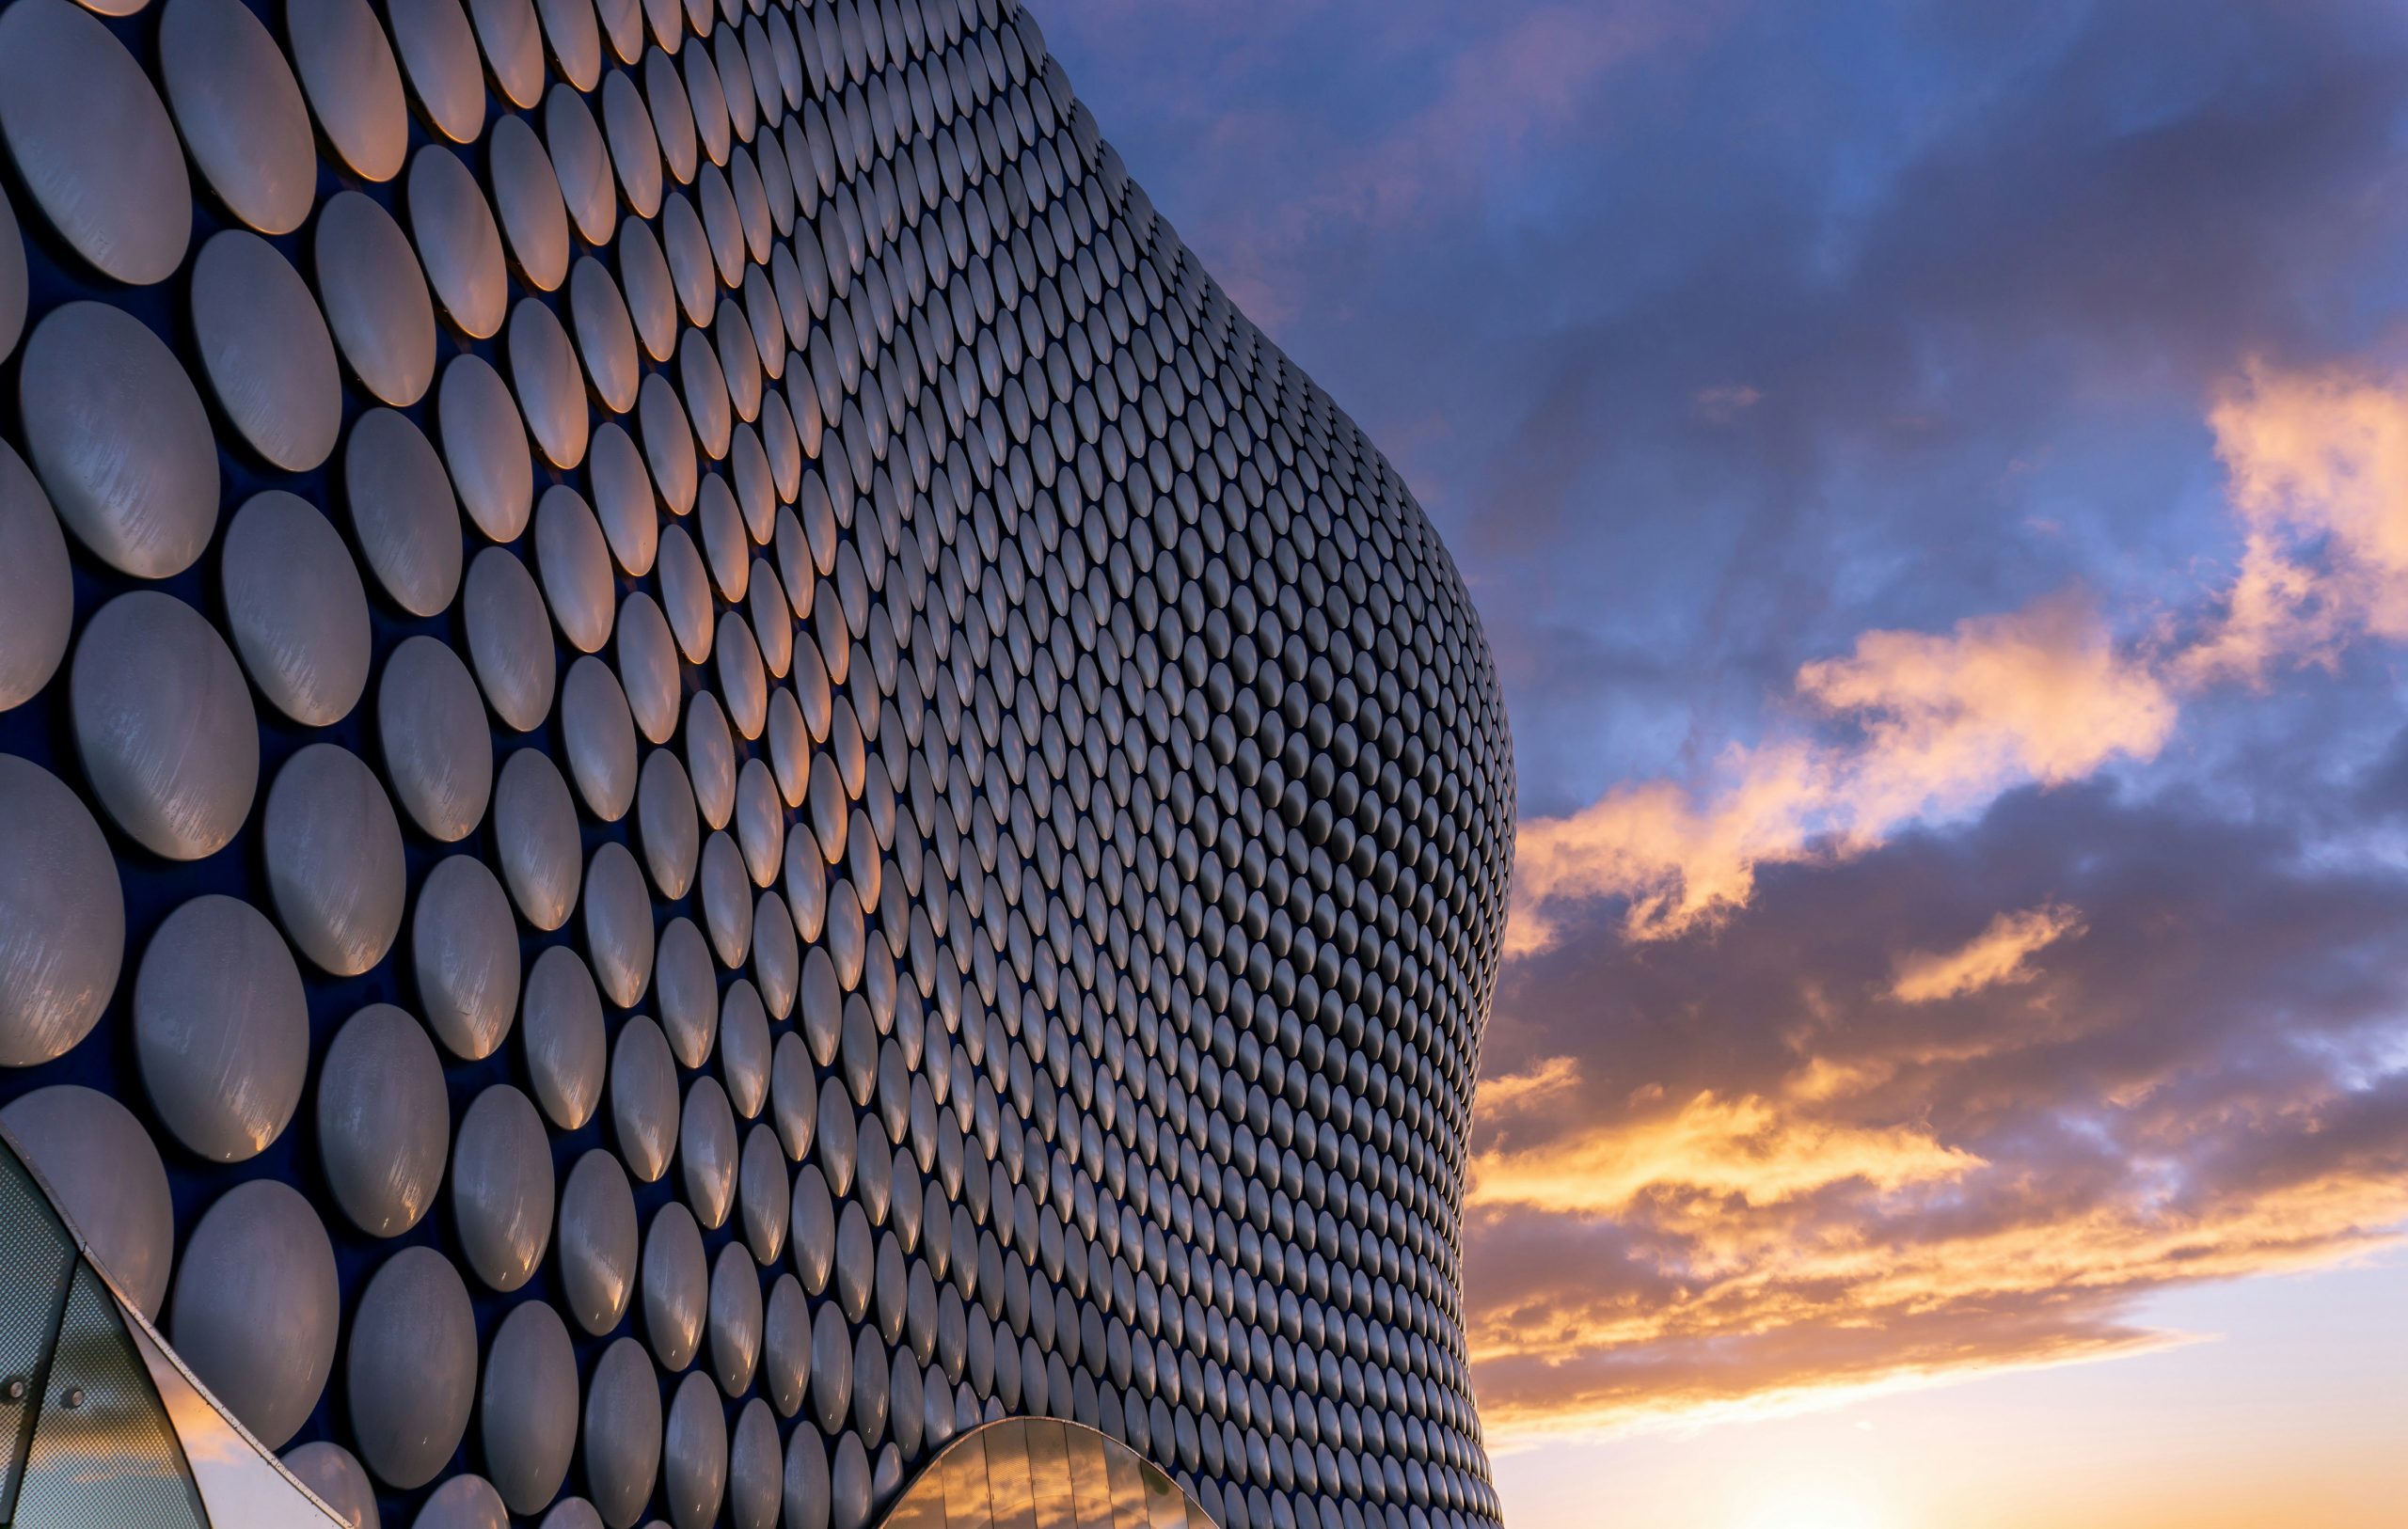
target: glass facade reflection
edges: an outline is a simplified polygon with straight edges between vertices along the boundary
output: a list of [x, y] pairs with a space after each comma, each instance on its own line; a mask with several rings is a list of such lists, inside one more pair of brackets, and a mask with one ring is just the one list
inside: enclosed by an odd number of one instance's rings
[[1162, 1471], [1117, 1441], [1080, 1425], [1051, 1419], [1010, 1418], [982, 1426], [950, 1443], [895, 1502], [884, 1522], [887, 1529], [1218, 1529], [1208, 1513]]
[[85, 1367], [89, 1411], [15, 1412], [18, 1522], [72, 1481], [234, 1524], [863, 1529], [884, 1519], [1274, 1529], [1470, 1529], [1498, 1517], [1470, 1383], [1458, 1276], [1471, 1093], [1505, 920], [1514, 774], [1494, 666], [1463, 580], [1402, 480], [1364, 433], [1237, 307], [1133, 181], [1016, 0], [0, 0], [0, 1126], [41, 1189], [17, 1337]]

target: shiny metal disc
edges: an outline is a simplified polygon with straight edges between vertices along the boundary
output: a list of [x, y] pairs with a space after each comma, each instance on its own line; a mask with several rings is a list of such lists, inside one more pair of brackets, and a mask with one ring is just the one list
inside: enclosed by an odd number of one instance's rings
[[834, 1267], [838, 1222], [827, 1181], [816, 1163], [808, 1163], [797, 1170], [790, 1200], [789, 1245], [796, 1270], [805, 1291], [815, 1297], [826, 1293]]
[[545, 38], [561, 73], [577, 91], [592, 91], [598, 83], [603, 62], [601, 34], [591, 0], [537, 0]]
[[[26, 457], [68, 530], [106, 563], [140, 578], [166, 578], [190, 566], [205, 548], [215, 526], [219, 487], [215, 446], [201, 402], [176, 356], [147, 326], [120, 309], [94, 302], [68, 302], [38, 323], [24, 345], [18, 393]], [[22, 4], [0, 19], [0, 30], [28, 10]]]
[[[564, 84], [554, 84], [545, 102], [544, 134], [549, 158], [567, 212], [583, 242], [595, 246], [608, 244], [616, 223], [618, 208], [608, 148], [587, 96]], [[592, 18], [591, 6], [578, 7], [573, 0], [549, 0], [550, 4], [567, 13], [582, 10], [589, 24]]]
[[729, 1454], [727, 1501], [730, 1521], [739, 1529], [775, 1529], [780, 1505], [784, 1456], [775, 1418], [768, 1403], [756, 1396], [746, 1403], [738, 1418]]
[[721, 1068], [730, 1102], [737, 1113], [747, 1120], [757, 1117], [767, 1100], [772, 1064], [771, 1042], [768, 1014], [752, 983], [739, 977], [730, 984], [721, 1006], [718, 1048]]
[[508, 548], [496, 546], [481, 551], [468, 569], [463, 602], [469, 654], [488, 702], [503, 724], [520, 733], [540, 727], [551, 712], [557, 675], [550, 625], [538, 587], [523, 562]]
[[579, 257], [570, 276], [571, 307], [579, 355], [595, 394], [610, 411], [623, 415], [635, 405], [639, 385], [640, 364], [630, 313], [608, 269], [594, 257]]
[[471, 25], [458, 0], [388, 0], [387, 8], [396, 50], [410, 85], [430, 120], [444, 136], [462, 144], [473, 143], [483, 132], [486, 106], [483, 71]]
[[536, 1097], [549, 1119], [562, 1131], [576, 1131], [590, 1118], [598, 1104], [608, 1065], [608, 1045], [598, 989], [581, 959], [567, 946], [553, 946], [544, 951], [530, 970], [524, 995], [521, 1031]]
[[570, 235], [567, 211], [549, 154], [525, 118], [506, 114], [495, 125], [487, 147], [497, 214], [518, 269], [530, 284], [542, 292], [554, 291], [566, 279], [570, 257]]
[[469, 0], [469, 11], [494, 81], [510, 102], [522, 108], [533, 106], [539, 100], [546, 71], [543, 43], [531, 0]]
[[334, 1513], [337, 1522], [348, 1529], [381, 1529], [373, 1486], [357, 1458], [341, 1445], [327, 1441], [316, 1441], [296, 1446], [283, 1455], [281, 1463]]
[[755, 902], [752, 929], [753, 971], [761, 1000], [769, 1016], [782, 1021], [792, 1013], [800, 978], [800, 952], [792, 918], [782, 897], [776, 891], [765, 891]]
[[571, 1316], [588, 1334], [608, 1333], [623, 1319], [635, 1285], [639, 1258], [638, 1225], [632, 1193], [624, 1167], [610, 1152], [597, 1146], [581, 1154], [560, 1190], [558, 1245], [562, 1300]]
[[573, 488], [558, 483], [546, 490], [535, 511], [535, 554], [545, 599], [562, 636], [578, 653], [596, 654], [608, 643], [616, 614], [615, 591], [608, 542], [591, 509]]
[[673, 514], [684, 515], [692, 510], [699, 489], [699, 466], [695, 438], [684, 409], [673, 388], [659, 371], [648, 374], [640, 386], [637, 418], [646, 462], [663, 502]]
[[748, 875], [754, 885], [766, 889], [778, 879], [784, 846], [785, 812], [769, 766], [757, 757], [746, 760], [739, 772], [737, 785], [735, 816], [736, 831]]
[[613, 1045], [610, 1076], [612, 1121], [620, 1156], [640, 1182], [656, 1182], [666, 1173], [677, 1143], [679, 1131], [679, 1099], [674, 1061], [664, 1034], [653, 1020], [638, 1015], [623, 1026]]
[[727, 1461], [727, 1428], [721, 1402], [708, 1377], [698, 1371], [689, 1374], [676, 1390], [668, 1413], [663, 1442], [664, 1481], [672, 1523], [678, 1529], [705, 1529], [717, 1522], [724, 1495]]
[[735, 746], [721, 703], [705, 689], [694, 694], [687, 709], [686, 761], [691, 775], [694, 796], [705, 823], [712, 831], [725, 828], [733, 815], [737, 768]]
[[590, 448], [589, 475], [595, 512], [621, 569], [639, 577], [652, 570], [657, 553], [658, 515], [655, 497], [639, 449], [619, 424], [608, 420], [596, 430]]
[[293, 472], [310, 471], [331, 455], [341, 426], [340, 379], [331, 338], [305, 282], [280, 254], [254, 233], [231, 229], [211, 238], [194, 262], [191, 307], [198, 349], [214, 394], [242, 436], [270, 465]]
[[459, 504], [489, 540], [499, 543], [515, 542], [525, 528], [534, 499], [532, 457], [516, 402], [498, 372], [480, 356], [463, 353], [447, 364], [438, 392], [438, 418], [444, 458], [457, 490]]
[[721, 965], [731, 970], [739, 969], [748, 956], [752, 922], [752, 891], [740, 854], [731, 837], [721, 829], [711, 833], [704, 847], [698, 882], [707, 930]]
[[491, 870], [473, 855], [453, 854], [437, 864], [421, 884], [411, 925], [412, 965], [430, 1030], [454, 1055], [472, 1062], [491, 1054], [503, 1041], [515, 1015], [521, 986], [517, 933], [506, 894]]
[[800, 1409], [809, 1379], [811, 1332], [809, 1306], [800, 1286], [791, 1273], [779, 1274], [766, 1301], [761, 1378], [763, 1391], [781, 1417], [793, 1417]]
[[483, 821], [495, 775], [489, 728], [475, 682], [455, 653], [440, 640], [421, 635], [405, 638], [387, 659], [377, 693], [378, 731], [395, 796], [420, 829], [441, 842], [458, 842]]
[[705, 564], [683, 526], [670, 523], [661, 528], [657, 565], [661, 607], [675, 637], [678, 651], [689, 663], [701, 664], [709, 652], [712, 623], [712, 597]]
[[643, 217], [631, 215], [622, 220], [617, 239], [619, 279], [637, 336], [646, 354], [655, 361], [666, 361], [674, 352], [678, 321], [674, 285], [664, 252]]
[[458, 588], [464, 560], [457, 507], [441, 460], [413, 421], [388, 409], [372, 409], [355, 424], [344, 450], [344, 478], [351, 521], [370, 567], [393, 601], [411, 615], [431, 616], [448, 607]]
[[694, 1218], [683, 1205], [673, 1202], [659, 1209], [646, 1237], [642, 1268], [645, 1329], [657, 1361], [669, 1371], [681, 1370], [693, 1362], [703, 1336], [707, 1300], [708, 1273], [701, 1236]]
[[651, 219], [659, 213], [663, 190], [663, 177], [657, 136], [645, 102], [627, 72], [614, 70], [606, 74], [602, 87], [603, 127], [619, 183], [631, 211], [631, 221]]
[[569, 1332], [559, 1315], [542, 1300], [529, 1300], [513, 1308], [497, 1330], [485, 1356], [480, 1408], [482, 1440], [494, 1486], [512, 1511], [533, 1515], [550, 1504], [565, 1481], [577, 1441], [579, 1403], [577, 1368]]
[[529, 429], [547, 462], [564, 468], [577, 466], [586, 455], [591, 423], [583, 374], [567, 334], [548, 307], [533, 299], [522, 299], [512, 313], [507, 342], [512, 372]]
[[8, 358], [14, 352], [17, 341], [22, 338], [29, 293], [29, 278], [21, 229], [5, 188], [0, 188], [0, 362]]
[[258, 776], [258, 733], [247, 690], [235, 661], [214, 627], [181, 601], [158, 591], [137, 591], [108, 603], [87, 624], [71, 670], [71, 697], [77, 747], [94, 792], [119, 826], [147, 847], [171, 859], [198, 859], [225, 847], [248, 815]]
[[209, 893], [182, 905], [163, 922], [143, 954], [134, 995], [135, 1050], [148, 1093], [161, 1119], [181, 1142], [201, 1156], [221, 1162], [241, 1161], [263, 1150], [280, 1135], [297, 1105], [308, 1070], [308, 1012], [299, 974], [288, 950], [265, 917], [237, 898]]
[[316, 195], [317, 165], [309, 112], [292, 71], [266, 26], [239, 0], [169, 0], [160, 24], [159, 49], [167, 100], [191, 157], [216, 196], [246, 224], [267, 234], [289, 234], [306, 220]]
[[539, 749], [516, 750], [504, 764], [496, 790], [494, 807], [495, 829], [504, 878], [524, 918], [538, 930], [558, 930], [573, 912], [583, 867], [575, 805], [556, 765]]
[[571, 774], [589, 812], [603, 822], [618, 822], [632, 804], [639, 772], [635, 726], [617, 678], [600, 658], [582, 656], [571, 666], [562, 686], [560, 713], [562, 733]]
[[616, 643], [618, 672], [635, 723], [647, 742], [664, 744], [673, 735], [679, 714], [679, 663], [673, 637], [664, 615], [649, 594], [637, 590], [622, 603]]
[[824, 1435], [840, 1433], [849, 1414], [852, 1384], [852, 1340], [842, 1313], [832, 1301], [820, 1304], [814, 1320], [810, 1390], [813, 1414]]
[[346, 1348], [346, 1389], [354, 1441], [367, 1466], [388, 1485], [404, 1490], [422, 1485], [443, 1472], [464, 1434], [473, 1407], [479, 1364], [474, 1315], [466, 1285], [447, 1258], [431, 1247], [414, 1246], [400, 1250], [371, 1277], [353, 1315]]
[[743, 1237], [756, 1263], [772, 1266], [782, 1254], [789, 1223], [791, 1188], [778, 1135], [768, 1124], [756, 1122], [747, 1131], [740, 1159], [738, 1195]]
[[495, 1487], [483, 1477], [470, 1473], [462, 1473], [447, 1478], [429, 1495], [413, 1522], [413, 1529], [509, 1529], [509, 1510]]
[[767, 723], [768, 675], [750, 625], [738, 611], [732, 609], [721, 612], [715, 639], [716, 670], [721, 693], [725, 697], [727, 712], [737, 732], [749, 740], [759, 738]]
[[117, 987], [125, 949], [125, 913], [117, 865], [102, 830], [79, 796], [47, 771], [22, 758], [0, 753], [0, 1066], [29, 1066], [63, 1054], [81, 1042], [96, 1023]]
[[686, 1200], [704, 1229], [713, 1230], [725, 1223], [734, 1203], [739, 1147], [735, 1120], [724, 1091], [715, 1079], [705, 1076], [696, 1079], [688, 1090], [680, 1121], [678, 1154]]
[[800, 1163], [812, 1151], [817, 1111], [818, 1081], [807, 1046], [792, 1029], [780, 1032], [773, 1047], [770, 1086], [771, 1119], [789, 1159]]
[[163, 281], [182, 262], [192, 221], [191, 193], [182, 149], [166, 111], [137, 61], [102, 22], [62, 0], [21, 0], [0, 15], [0, 134], [32, 199], [71, 247], [105, 276], [136, 286]]
[[367, 764], [338, 744], [306, 746], [285, 763], [268, 795], [261, 835], [272, 902], [295, 946], [315, 965], [335, 976], [356, 976], [384, 960], [400, 930], [406, 894], [403, 840], [391, 804]]
[[690, 889], [699, 856], [701, 828], [692, 791], [684, 767], [672, 750], [656, 749], [645, 759], [640, 774], [636, 824], [648, 869], [662, 896], [673, 900], [683, 898]]
[[435, 1200], [449, 1155], [451, 1122], [441, 1063], [422, 1026], [404, 1011], [387, 1003], [369, 1004], [343, 1023], [320, 1067], [315, 1112], [320, 1155], [336, 1202], [357, 1227], [374, 1237], [396, 1237], [419, 1223]]
[[[472, 339], [489, 339], [500, 330], [508, 305], [508, 276], [499, 230], [482, 188], [457, 154], [439, 144], [422, 146], [412, 159], [406, 185], [406, 198], [413, 242], [436, 303], [454, 325]], [[401, 0], [407, 7], [456, 6], [457, 0]]]
[[[320, 214], [312, 244], [319, 296], [326, 323], [352, 371], [371, 394], [385, 403], [403, 408], [419, 401], [433, 382], [436, 359], [436, 328], [433, 304], [418, 257], [402, 229], [383, 207], [360, 193], [346, 190], [330, 198]], [[325, 0], [331, 8], [350, 4], [353, 0]]]
[[612, 1529], [626, 1529], [637, 1521], [653, 1493], [662, 1449], [663, 1421], [659, 1379], [642, 1345], [630, 1336], [614, 1340], [596, 1363], [586, 1394], [581, 1448], [587, 1481], [601, 1520]]
[[785, 1458], [782, 1499], [784, 1510], [784, 1523], [796, 1529], [827, 1529], [830, 1520], [832, 1487], [827, 1451], [820, 1438], [801, 1429], [790, 1435]]
[[341, 160], [365, 180], [379, 182], [392, 180], [404, 165], [408, 142], [408, 120], [399, 67], [382, 26], [367, 0], [312, 0], [310, 4], [285, 8], [284, 16], [295, 68], [321, 127]]
[[232, 643], [259, 691], [280, 711], [307, 727], [329, 727], [350, 714], [365, 690], [371, 661], [370, 621], [364, 587], [341, 533], [315, 508], [294, 495], [271, 489], [248, 499], [230, 521], [221, 557], [221, 575]]
[[691, 1069], [705, 1065], [715, 1041], [718, 1001], [717, 974], [705, 938], [690, 920], [679, 914], [661, 926], [656, 956], [653, 997], [664, 1032], [680, 1065]]
[[533, 1276], [551, 1235], [555, 1190], [547, 1137], [534, 1105], [515, 1086], [497, 1082], [482, 1092], [462, 1117], [452, 1167], [452, 1204], [468, 1266], [488, 1285], [502, 1292], [516, 1289]]
[[[309, 1419], [333, 1370], [341, 1301], [333, 1250], [316, 1213], [298, 1190], [277, 1179], [255, 1179], [232, 1188], [211, 1206], [187, 1240], [175, 1283], [167, 1329], [178, 1354], [215, 1396], [269, 1449], [278, 1448]], [[277, 1341], [261, 1342], [261, 1334], [273, 1332]]]
[[641, 1001], [650, 981], [655, 942], [651, 900], [635, 856], [621, 843], [613, 839], [599, 846], [589, 860], [582, 903], [589, 960], [600, 990], [616, 1006], [630, 1007]]
[[155, 1144], [135, 1116], [115, 1097], [77, 1084], [55, 1084], [24, 1094], [0, 1110], [0, 1121], [101, 1269], [146, 1316], [156, 1318], [168, 1288], [175, 1241], [174, 1211], [165, 1168]]

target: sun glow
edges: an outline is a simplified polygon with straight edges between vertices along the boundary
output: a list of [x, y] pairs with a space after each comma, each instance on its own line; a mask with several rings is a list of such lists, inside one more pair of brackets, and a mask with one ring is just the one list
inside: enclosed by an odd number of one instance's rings
[[1731, 1522], [1730, 1529], [1909, 1529], [1902, 1520], [1883, 1506], [1869, 1502], [1858, 1494], [1840, 1489], [1801, 1488], [1785, 1484], [1762, 1493], [1758, 1500], [1742, 1507]]

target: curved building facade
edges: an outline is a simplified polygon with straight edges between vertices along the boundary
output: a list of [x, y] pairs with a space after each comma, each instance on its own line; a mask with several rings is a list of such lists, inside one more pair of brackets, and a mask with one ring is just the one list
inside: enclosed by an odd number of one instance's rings
[[1462, 1340], [1457, 1245], [1472, 1084], [1505, 915], [1513, 775], [1496, 677], [1462, 579], [1389, 463], [1229, 302], [1129, 176], [1013, 0], [0, 0], [0, 1257], [11, 1269], [0, 1316], [0, 1521], [594, 1526], [1215, 1523], [1233, 1529], [1486, 1525], [1497, 1519]]

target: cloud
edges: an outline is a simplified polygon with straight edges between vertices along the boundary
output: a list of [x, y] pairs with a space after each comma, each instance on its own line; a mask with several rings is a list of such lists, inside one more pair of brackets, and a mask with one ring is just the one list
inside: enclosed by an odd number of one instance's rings
[[1847, 656], [1807, 663], [1796, 674], [1798, 700], [1844, 735], [1794, 735], [1726, 751], [1713, 784], [1700, 796], [1664, 780], [1621, 786], [1572, 816], [1526, 822], [1518, 830], [1509, 954], [1531, 954], [1556, 938], [1548, 905], [1576, 897], [1625, 900], [1624, 934], [1642, 940], [1673, 937], [1749, 901], [1760, 866], [1860, 855], [1909, 822], [1962, 815], [2015, 785], [2076, 781], [2116, 757], [2149, 759], [2162, 745], [2176, 721], [2177, 702], [2145, 662], [2119, 649], [2099, 615], [2070, 598], [2054, 598], [2016, 612], [1966, 619], [1947, 633], [1867, 632]]
[[[1467, 1316], [1484, 1419], [1497, 1439], [1702, 1420], [1827, 1403], [1865, 1390], [1941, 1383], [2024, 1365], [2099, 1359], [2184, 1340], [2143, 1316], [2146, 1297], [2172, 1286], [2312, 1268], [2387, 1245], [2408, 1222], [2408, 970], [2396, 953], [2408, 886], [2386, 871], [2318, 865], [2281, 822], [2229, 823], [2204, 801], [2135, 798], [2099, 783], [2017, 788], [1964, 824], [1909, 829], [1847, 860], [1768, 866], [1743, 918], [1719, 938], [1627, 942], [1602, 908], [1571, 908], [1564, 940], [1508, 967], [1488, 1044], [1499, 1074], [1523, 1085], [1481, 1098], [1465, 1225]], [[1935, 1019], [1915, 975], [1949, 994], [1945, 1023]]]
[[2181, 672], [2194, 682], [2234, 678], [2261, 682], [2268, 666], [2284, 661], [2331, 663], [2339, 646], [2363, 635], [2394, 641], [2408, 638], [2408, 374], [2381, 374], [2361, 362], [2345, 362], [2316, 369], [2284, 370], [2255, 362], [2227, 386], [2210, 417], [2219, 456], [2229, 474], [2229, 499], [2247, 534], [2240, 570], [2218, 622], [2182, 658]]
[[[1530, 954], [1556, 938], [1548, 905], [1576, 897], [1623, 900], [1625, 936], [1642, 940], [1675, 937], [1747, 904], [1760, 866], [1861, 855], [1909, 823], [1954, 818], [2020, 784], [2077, 781], [2115, 759], [2153, 759], [2178, 722], [2178, 694], [2237, 679], [2259, 685], [2275, 662], [2333, 664], [2353, 640], [2408, 638], [2408, 374], [2380, 375], [2359, 362], [2290, 371], [2258, 363], [2227, 384], [2209, 418], [2244, 546], [2238, 571], [2208, 612], [2165, 612], [2159, 626], [2194, 630], [2162, 652], [2119, 642], [2097, 613], [2068, 594], [2013, 612], [1961, 621], [1946, 634], [1868, 631], [1846, 656], [1807, 662], [1795, 671], [1794, 695], [1825, 733], [1796, 733], [1726, 749], [1703, 793], [1663, 780], [1618, 785], [1585, 810], [1520, 826], [1509, 954]], [[2002, 939], [2029, 937], [2036, 926], [1992, 932]]]
[[2055, 904], [1999, 915], [1971, 942], [1948, 952], [1913, 952], [1901, 958], [1889, 995], [1897, 1001], [1910, 1003], [1931, 1002], [1973, 993], [1994, 986], [2027, 983], [2034, 977], [2027, 959], [2061, 938], [2081, 933], [2083, 927], [2079, 911]]
[[[1725, 1099], [1708, 1089], [1675, 1110], [1599, 1124], [1529, 1148], [1494, 1147], [1475, 1159], [1469, 1203], [1476, 1206], [1524, 1206], [1546, 1210], [1607, 1216], [1629, 1210], [1641, 1196], [1708, 1195], [1755, 1206], [1774, 1205], [1845, 1182], [1859, 1181], [1888, 1193], [1912, 1185], [1952, 1180], [1980, 1163], [1969, 1154], [1941, 1145], [1924, 1131], [1899, 1127], [1866, 1127], [1804, 1118], [1755, 1095]], [[1576, 1077], [1571, 1059], [1554, 1059], [1547, 1065]]]

